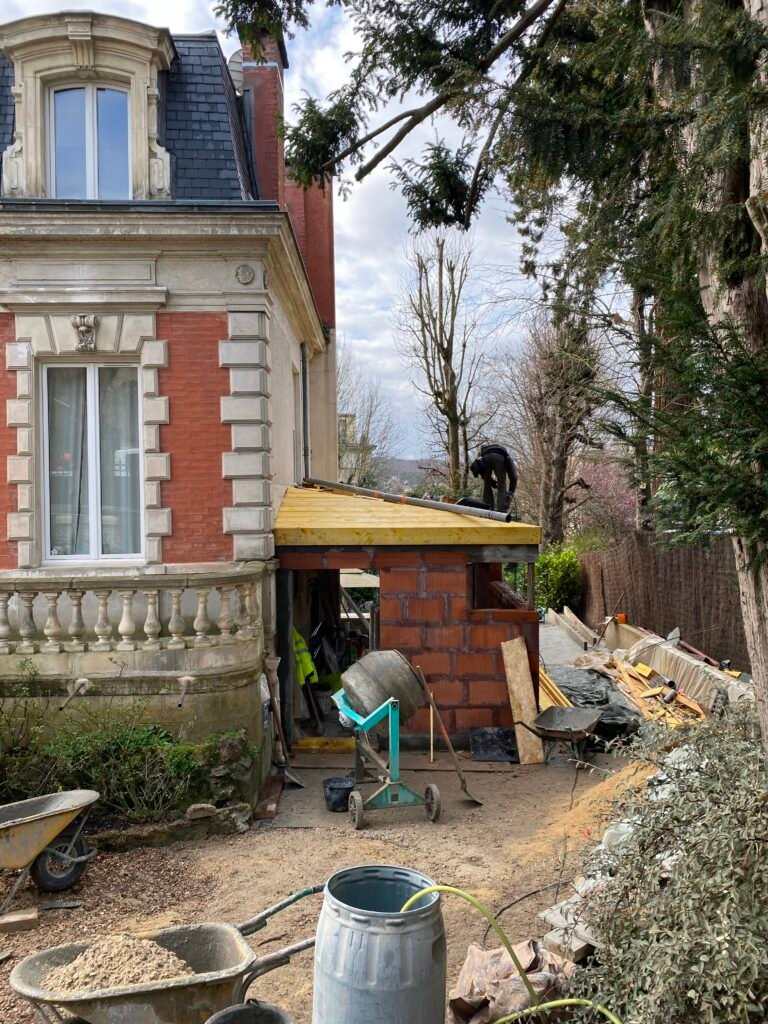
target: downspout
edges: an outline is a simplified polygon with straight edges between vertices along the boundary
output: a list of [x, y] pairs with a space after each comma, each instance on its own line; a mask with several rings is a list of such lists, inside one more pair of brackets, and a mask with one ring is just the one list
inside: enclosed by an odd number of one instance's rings
[[304, 480], [311, 477], [310, 417], [309, 396], [309, 362], [307, 344], [303, 341], [300, 346], [301, 358], [301, 391], [302, 413], [303, 457], [303, 470]]

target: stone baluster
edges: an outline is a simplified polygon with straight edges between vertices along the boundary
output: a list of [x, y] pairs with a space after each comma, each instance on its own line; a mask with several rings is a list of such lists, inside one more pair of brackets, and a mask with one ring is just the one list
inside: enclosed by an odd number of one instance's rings
[[97, 620], [95, 624], [94, 631], [98, 639], [93, 646], [93, 650], [107, 651], [112, 649], [112, 634], [113, 628], [109, 618], [108, 602], [111, 594], [111, 590], [97, 590], [94, 592], [98, 602]]
[[144, 627], [144, 631], [146, 638], [143, 644], [143, 650], [155, 650], [159, 649], [161, 645], [159, 639], [161, 628], [158, 610], [159, 602], [159, 590], [146, 590], [144, 594], [147, 604], [147, 609]]
[[171, 599], [171, 613], [168, 625], [168, 629], [171, 636], [168, 646], [171, 648], [181, 648], [185, 647], [184, 633], [185, 631], [185, 622], [181, 612], [181, 607], [182, 589], [178, 588], [174, 588], [169, 591]]
[[247, 589], [245, 584], [240, 584], [237, 586], [238, 602], [238, 610], [235, 616], [235, 620], [237, 627], [236, 638], [239, 640], [250, 640], [249, 620], [247, 602]]
[[119, 642], [116, 649], [120, 651], [132, 651], [136, 649], [136, 644], [133, 637], [136, 630], [136, 626], [133, 614], [133, 606], [134, 592], [129, 590], [120, 591], [122, 602], [122, 615], [118, 627], [118, 631], [122, 639]]
[[234, 626], [234, 621], [231, 611], [231, 602], [232, 588], [228, 587], [217, 588], [220, 599], [220, 613], [217, 622], [218, 627], [220, 631], [222, 644], [231, 644], [234, 640], [232, 633]]
[[70, 638], [63, 647], [69, 652], [81, 652], [85, 650], [85, 644], [83, 639], [85, 632], [85, 625], [82, 613], [82, 602], [84, 595], [84, 591], [67, 591], [71, 607], [71, 616], [67, 632]]
[[44, 649], [46, 653], [59, 653], [62, 649], [61, 641], [62, 629], [58, 616], [58, 602], [61, 592], [45, 592], [44, 596], [47, 602], [47, 615], [43, 631], [47, 641]]
[[248, 600], [249, 620], [251, 632], [253, 637], [261, 637], [263, 632], [263, 626], [261, 610], [261, 592], [259, 581], [252, 581], [248, 588]]
[[36, 596], [36, 592], [25, 591], [19, 594], [20, 603], [19, 616], [19, 632], [21, 639], [16, 649], [17, 654], [35, 654], [36, 648], [34, 641], [36, 630], [33, 613], [33, 604]]
[[11, 646], [9, 639], [11, 632], [8, 610], [9, 602], [12, 596], [11, 592], [0, 592], [0, 654], [11, 654]]
[[194, 647], [206, 647], [211, 646], [211, 639], [208, 635], [211, 627], [211, 622], [208, 613], [208, 599], [211, 588], [201, 588], [197, 590], [197, 611], [193, 624], [196, 634], [194, 641]]

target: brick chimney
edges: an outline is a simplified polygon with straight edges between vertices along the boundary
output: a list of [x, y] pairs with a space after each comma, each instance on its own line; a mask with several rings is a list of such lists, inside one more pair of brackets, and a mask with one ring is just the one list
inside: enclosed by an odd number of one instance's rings
[[264, 33], [261, 40], [263, 53], [262, 62], [255, 62], [250, 44], [243, 44], [243, 88], [251, 91], [253, 116], [252, 129], [256, 168], [260, 199], [277, 200], [282, 209], [286, 207], [284, 145], [278, 131], [277, 120], [284, 112], [284, 91], [283, 87], [284, 71], [289, 67], [285, 47], [271, 36]]
[[277, 117], [284, 113], [284, 72], [289, 67], [285, 45], [265, 33], [262, 37], [263, 61], [256, 63], [249, 44], [243, 45], [243, 88], [252, 94], [251, 108], [253, 112], [252, 131], [255, 163], [259, 189], [259, 198], [276, 200], [282, 210], [288, 210], [321, 320], [329, 328], [335, 328], [335, 260], [333, 210], [333, 190], [330, 182], [323, 190], [315, 184], [307, 191], [286, 177], [284, 145], [277, 128]]

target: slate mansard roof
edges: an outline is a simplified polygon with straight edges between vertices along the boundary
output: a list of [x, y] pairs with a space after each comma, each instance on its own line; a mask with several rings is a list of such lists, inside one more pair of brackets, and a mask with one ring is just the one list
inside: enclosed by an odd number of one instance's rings
[[[236, 92], [215, 32], [200, 35], [173, 36], [177, 57], [167, 73], [161, 73], [160, 141], [172, 156], [172, 198], [184, 200], [247, 200], [259, 198], [243, 107], [244, 101]], [[12, 143], [14, 136], [13, 65], [0, 53], [0, 154]]]

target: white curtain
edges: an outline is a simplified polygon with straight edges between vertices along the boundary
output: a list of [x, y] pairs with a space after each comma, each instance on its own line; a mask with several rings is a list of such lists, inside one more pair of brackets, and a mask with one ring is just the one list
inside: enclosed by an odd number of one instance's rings
[[101, 499], [102, 551], [105, 556], [138, 554], [141, 550], [141, 492], [137, 370], [131, 366], [99, 367], [99, 420]]
[[48, 464], [50, 507], [50, 542], [52, 555], [89, 555], [90, 549], [87, 416], [87, 376], [85, 367], [57, 367], [48, 369], [47, 378], [48, 429]]

